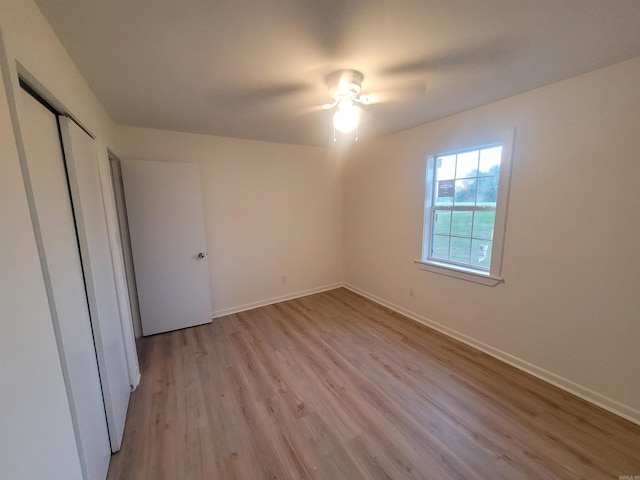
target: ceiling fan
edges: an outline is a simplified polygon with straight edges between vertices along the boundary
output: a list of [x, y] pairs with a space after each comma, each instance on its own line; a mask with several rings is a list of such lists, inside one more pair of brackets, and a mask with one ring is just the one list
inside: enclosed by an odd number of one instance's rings
[[[399, 59], [390, 63], [370, 60], [359, 62], [353, 46], [356, 44], [358, 27], [368, 18], [362, 16], [363, 8], [369, 4], [361, 0], [290, 0], [291, 8], [281, 10], [283, 16], [291, 16], [291, 20], [303, 32], [305, 41], [315, 46], [317, 50], [304, 59], [303, 66], [314, 65], [304, 79], [293, 72], [285, 71], [273, 80], [264, 84], [248, 86], [241, 85], [225, 86], [224, 91], [213, 98], [218, 105], [230, 109], [251, 108], [253, 112], [258, 105], [289, 101], [295, 97], [309, 99], [310, 92], [317, 92], [318, 81], [322, 78], [332, 101], [323, 105], [305, 103], [294, 111], [313, 115], [321, 110], [335, 110], [333, 115], [334, 141], [336, 141], [336, 131], [347, 133], [354, 131], [356, 141], [362, 106], [419, 101], [426, 91], [427, 77], [434, 72], [445, 71], [461, 71], [481, 65], [504, 62], [517, 53], [520, 44], [509, 38], [495, 38], [470, 45], [456, 46], [444, 51], [431, 52], [416, 58]], [[375, 89], [375, 95], [362, 94], [362, 86], [365, 77], [362, 71], [349, 68], [334, 69], [339, 65], [353, 65], [355, 60], [365, 70], [369, 87]], [[381, 2], [383, 8], [397, 8], [393, 2]], [[377, 18], [385, 18], [381, 13]]]
[[356, 104], [367, 105], [372, 103], [372, 95], [361, 95], [361, 87], [364, 76], [360, 71], [349, 69], [342, 69], [330, 73], [326, 78], [329, 93], [334, 101], [321, 107], [326, 110], [336, 108], [333, 118], [334, 134], [334, 143], [336, 140], [336, 130], [346, 133], [356, 130], [355, 140], [357, 141], [358, 137], [359, 112]]

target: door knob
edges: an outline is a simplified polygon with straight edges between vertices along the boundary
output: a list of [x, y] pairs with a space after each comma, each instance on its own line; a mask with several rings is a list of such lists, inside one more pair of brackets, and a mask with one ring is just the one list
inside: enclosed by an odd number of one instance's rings
[[197, 255], [198, 260], [199, 259], [201, 259], [205, 258], [205, 253], [201, 252]]

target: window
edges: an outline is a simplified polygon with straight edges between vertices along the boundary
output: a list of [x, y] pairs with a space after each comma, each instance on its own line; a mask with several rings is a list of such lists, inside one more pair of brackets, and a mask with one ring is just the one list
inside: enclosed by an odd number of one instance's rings
[[503, 280], [500, 275], [508, 196], [513, 129], [491, 143], [430, 156], [427, 164], [423, 247], [422, 260], [415, 262], [423, 269], [489, 285], [495, 285]]

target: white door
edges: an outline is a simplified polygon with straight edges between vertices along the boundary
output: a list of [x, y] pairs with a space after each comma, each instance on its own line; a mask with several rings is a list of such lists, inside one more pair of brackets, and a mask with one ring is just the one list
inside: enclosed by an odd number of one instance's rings
[[122, 172], [141, 318], [143, 334], [150, 335], [211, 322], [212, 313], [209, 277], [199, 165], [187, 163], [144, 161], [122, 161]]
[[85, 276], [87, 295], [92, 322], [99, 368], [112, 451], [119, 451], [121, 443], [131, 388], [127, 363], [110, 245], [97, 156], [98, 152], [96, 141], [70, 119], [62, 117], [59, 120], [67, 168], [73, 208], [76, 221], [83, 268]]
[[67, 392], [84, 478], [91, 480], [105, 479], [111, 453], [99, 374], [73, 214], [58, 129], [57, 116], [46, 108], [28, 93], [21, 89], [19, 96], [20, 121], [33, 199], [36, 210], [34, 225], [39, 239], [44, 273]]

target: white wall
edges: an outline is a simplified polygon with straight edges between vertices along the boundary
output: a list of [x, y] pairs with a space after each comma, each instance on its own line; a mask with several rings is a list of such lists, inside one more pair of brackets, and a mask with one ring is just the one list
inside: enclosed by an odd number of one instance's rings
[[76, 117], [95, 135], [105, 144], [110, 144], [113, 124], [108, 115], [98, 101], [33, 0], [0, 0], [0, 22], [12, 60], [19, 63], [27, 74], [38, 82], [59, 102]]
[[[345, 282], [398, 307], [484, 345], [489, 351], [635, 419], [640, 421], [640, 246], [640, 62], [639, 58], [357, 146], [346, 162], [343, 182]], [[482, 142], [482, 133], [502, 130], [516, 127], [515, 146], [503, 270], [505, 283], [492, 288], [417, 269], [412, 260], [420, 258], [426, 157], [464, 143]], [[415, 288], [415, 299], [408, 295], [409, 287]]]
[[[214, 316], [340, 284], [342, 280], [341, 166], [339, 160], [329, 155], [325, 149], [129, 127], [116, 127], [116, 147], [120, 158], [134, 160], [180, 161], [200, 163], [211, 280]], [[280, 282], [283, 275], [287, 277], [287, 283]]]

